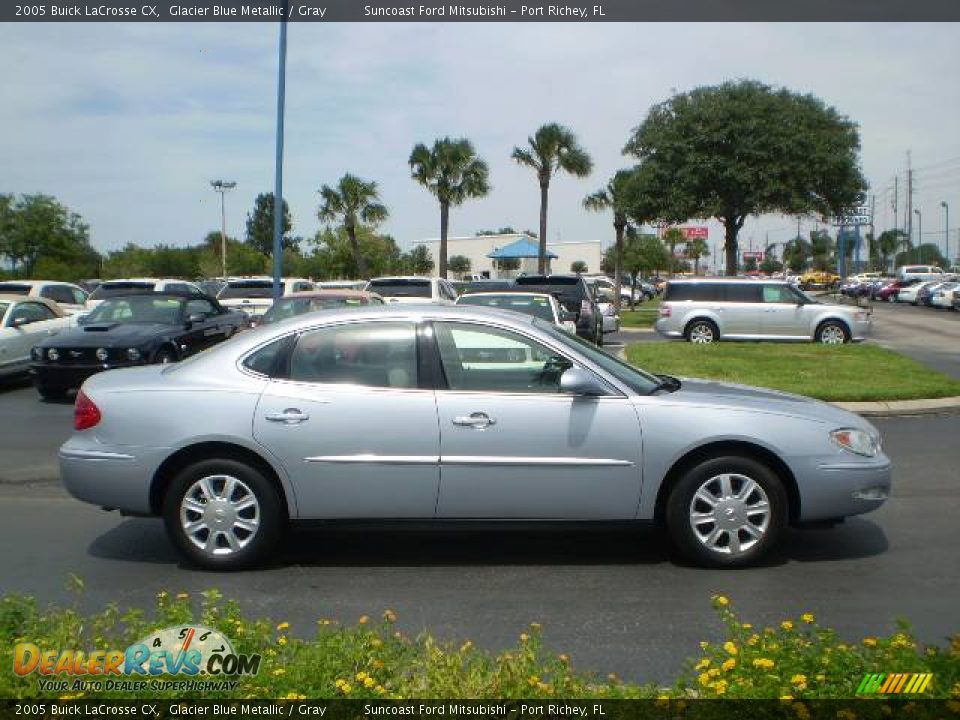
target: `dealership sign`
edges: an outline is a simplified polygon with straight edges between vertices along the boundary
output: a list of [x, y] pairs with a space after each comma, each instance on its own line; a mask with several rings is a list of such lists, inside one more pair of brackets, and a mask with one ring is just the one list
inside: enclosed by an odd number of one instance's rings
[[867, 205], [860, 205], [849, 208], [848, 212], [835, 218], [833, 224], [840, 227], [847, 226], [857, 226], [870, 225], [872, 221], [871, 207]]

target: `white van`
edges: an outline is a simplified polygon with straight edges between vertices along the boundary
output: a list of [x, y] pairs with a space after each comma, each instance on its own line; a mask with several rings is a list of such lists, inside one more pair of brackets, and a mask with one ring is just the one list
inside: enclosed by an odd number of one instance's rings
[[930, 280], [943, 279], [945, 274], [943, 270], [937, 266], [925, 265], [905, 265], [897, 269], [897, 278], [901, 280], [913, 280], [926, 281]]

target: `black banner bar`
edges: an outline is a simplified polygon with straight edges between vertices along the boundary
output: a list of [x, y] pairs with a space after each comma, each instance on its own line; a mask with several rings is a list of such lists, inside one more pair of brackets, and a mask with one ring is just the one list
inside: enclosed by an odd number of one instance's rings
[[[899, 21], [960, 21], [960, 3], [956, 0], [575, 0], [550, 2], [507, 0], [407, 0], [290, 0], [286, 9], [288, 20], [295, 22], [623, 22], [646, 21], [832, 21], [855, 22]], [[75, 2], [68, 0], [3, 0], [0, 4], [0, 22], [276, 22], [285, 14], [282, 0], [95, 0]]]

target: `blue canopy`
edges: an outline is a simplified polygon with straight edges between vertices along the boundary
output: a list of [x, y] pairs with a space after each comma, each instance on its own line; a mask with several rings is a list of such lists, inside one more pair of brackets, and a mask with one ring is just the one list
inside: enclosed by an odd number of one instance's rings
[[[501, 260], [506, 259], [514, 259], [535, 258], [539, 257], [539, 245], [527, 238], [521, 238], [499, 249], [496, 249], [487, 255], [488, 258]], [[553, 259], [559, 257], [548, 250], [545, 257]]]

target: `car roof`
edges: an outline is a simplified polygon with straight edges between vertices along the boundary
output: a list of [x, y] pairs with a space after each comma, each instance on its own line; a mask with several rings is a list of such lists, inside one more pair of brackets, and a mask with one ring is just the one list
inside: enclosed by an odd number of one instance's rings
[[752, 278], [731, 277], [727, 278], [707, 278], [673, 279], [667, 280], [668, 284], [689, 284], [698, 283], [717, 284], [722, 283], [755, 284], [759, 281], [761, 282], [787, 285], [792, 284], [788, 281], [783, 279], [765, 278]]
[[549, 293], [518, 291], [508, 289], [501, 289], [497, 290], [483, 290], [474, 292], [472, 291], [465, 292], [461, 297], [478, 296], [501, 296], [541, 298], [555, 299], [555, 296]]
[[37, 285], [41, 286], [50, 285], [65, 285], [73, 287], [80, 287], [73, 283], [64, 281], [46, 280], [20, 279], [8, 279], [6, 280], [0, 280], [0, 285]]
[[307, 291], [298, 291], [284, 296], [280, 299], [293, 298], [327, 298], [340, 297], [367, 298], [369, 299], [381, 297], [378, 293], [347, 288], [318, 288], [317, 290]]
[[29, 296], [9, 294], [0, 293], [0, 302], [11, 303], [19, 303], [26, 302], [39, 303], [54, 311], [56, 315], [61, 317], [65, 315], [61, 308], [54, 302], [46, 298], [34, 296]]
[[424, 277], [422, 276], [384, 276], [380, 277], [372, 278], [368, 282], [389, 281], [409, 281], [413, 280], [430, 282], [439, 278]]
[[196, 299], [204, 299], [216, 301], [212, 296], [179, 290], [172, 290], [152, 291], [144, 289], [131, 289], [130, 292], [105, 298], [104, 297], [103, 302], [118, 300], [129, 297], [140, 297], [161, 298], [165, 297], [185, 300]]

